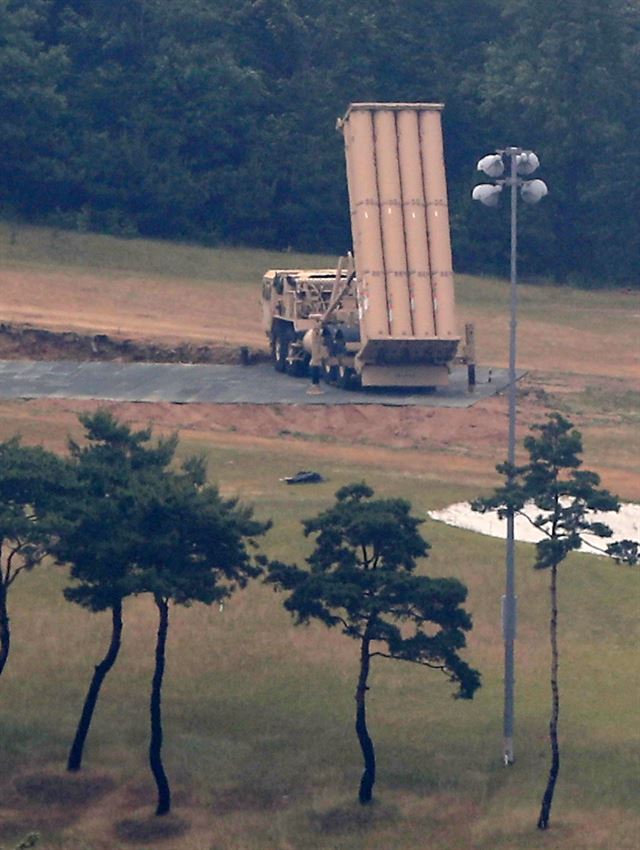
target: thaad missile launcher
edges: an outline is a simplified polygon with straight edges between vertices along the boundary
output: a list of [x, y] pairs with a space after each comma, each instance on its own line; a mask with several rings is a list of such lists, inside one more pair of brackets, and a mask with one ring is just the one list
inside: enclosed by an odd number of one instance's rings
[[467, 325], [464, 347], [457, 332], [440, 104], [353, 103], [337, 126], [344, 136], [354, 255], [342, 259], [336, 269], [300, 270], [271, 270], [264, 275], [262, 292], [263, 326], [269, 338], [276, 370], [304, 376], [312, 366], [320, 370], [327, 381], [346, 387], [433, 387], [446, 385], [453, 359], [470, 363], [473, 358], [473, 329]]

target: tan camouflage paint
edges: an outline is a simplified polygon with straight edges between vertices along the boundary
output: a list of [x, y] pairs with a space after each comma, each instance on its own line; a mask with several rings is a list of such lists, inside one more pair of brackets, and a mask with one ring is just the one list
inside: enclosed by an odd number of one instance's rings
[[410, 299], [413, 321], [414, 334], [418, 337], [435, 336], [435, 324], [432, 295], [424, 188], [420, 150], [419, 124], [417, 110], [407, 110], [397, 112], [398, 145], [403, 205], [405, 240], [406, 244]]
[[421, 141], [422, 167], [425, 190], [427, 227], [431, 268], [431, 281], [437, 337], [456, 337], [455, 308], [451, 249], [441, 118], [439, 111], [425, 110], [420, 112], [419, 118]]
[[350, 106], [342, 123], [346, 147], [347, 167], [357, 277], [359, 283], [362, 341], [378, 338], [456, 338], [455, 304], [440, 104], [358, 103]]
[[391, 336], [396, 337], [409, 337], [413, 335], [405, 238], [397, 143], [396, 121], [394, 111], [381, 109], [373, 113], [373, 124], [378, 186], [380, 205], [379, 211], [381, 227], [387, 301]]
[[357, 110], [352, 113], [343, 127], [347, 148], [349, 192], [352, 221], [354, 228], [354, 245], [357, 251], [355, 259], [358, 284], [361, 337], [363, 343], [370, 338], [385, 338], [389, 336], [389, 322], [379, 203], [372, 112], [368, 110]]

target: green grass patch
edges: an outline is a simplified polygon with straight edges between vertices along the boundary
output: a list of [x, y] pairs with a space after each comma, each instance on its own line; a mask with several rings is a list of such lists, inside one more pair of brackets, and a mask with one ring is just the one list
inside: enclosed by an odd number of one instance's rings
[[145, 239], [126, 239], [110, 236], [82, 233], [47, 227], [36, 227], [0, 222], [0, 260], [5, 266], [48, 267], [107, 273], [123, 273], [154, 277], [187, 278], [193, 281], [214, 281], [255, 286], [267, 269], [323, 266], [334, 267], [337, 261], [337, 257], [250, 249], [215, 248]]
[[612, 386], [598, 385], [588, 385], [582, 392], [567, 394], [557, 398], [553, 397], [556, 409], [564, 409], [570, 414], [576, 414], [594, 417], [598, 419], [615, 420], [625, 424], [631, 424], [640, 420], [640, 392], [620, 386], [621, 382], [611, 381]]
[[[622, 289], [591, 290], [587, 291], [549, 283], [535, 283], [519, 282], [518, 287], [518, 307], [528, 317], [543, 320], [578, 328], [598, 329], [602, 323], [611, 321], [609, 314], [611, 310], [629, 312], [630, 307], [637, 307], [637, 296]], [[504, 314], [508, 315], [510, 300], [510, 284], [507, 279], [494, 277], [459, 274], [456, 278], [456, 299], [461, 306], [491, 311], [500, 305]], [[617, 319], [626, 323], [634, 317], [618, 314]], [[606, 310], [605, 315], [597, 309]]]
[[[0, 221], [0, 260], [5, 266], [48, 267], [107, 273], [123, 273], [154, 277], [187, 278], [193, 281], [214, 281], [255, 286], [267, 268], [294, 268], [335, 267], [337, 256], [233, 248], [212, 248], [199, 245], [135, 238], [125, 238]], [[610, 326], [610, 310], [620, 311], [616, 321], [626, 323], [629, 319], [630, 294], [621, 290], [577, 290], [548, 283], [538, 284], [525, 283], [519, 286], [520, 309], [529, 317], [548, 321], [551, 310], [554, 322], [593, 329], [604, 323]], [[508, 281], [499, 277], [456, 275], [456, 297], [462, 307], [491, 312], [498, 310], [507, 313], [510, 295]]]
[[[164, 702], [166, 764], [176, 797], [175, 813], [181, 824], [208, 817], [213, 837], [208, 845], [199, 844], [188, 830], [172, 845], [169, 836], [151, 838], [147, 816], [154, 798], [146, 766], [148, 691], [152, 670], [156, 612], [150, 598], [131, 599], [126, 603], [123, 654], [104, 687], [88, 744], [86, 768], [107, 774], [117, 790], [90, 803], [95, 811], [113, 805], [113, 834], [91, 835], [78, 844], [83, 829], [73, 820], [44, 828], [45, 847], [105, 850], [116, 839], [123, 848], [147, 836], [147, 846], [257, 850], [268, 848], [437, 848], [603, 850], [610, 846], [591, 825], [596, 813], [620, 848], [630, 847], [639, 820], [632, 814], [638, 744], [635, 717], [638, 668], [631, 646], [637, 632], [638, 574], [597, 558], [575, 555], [562, 567], [560, 616], [563, 760], [551, 831], [542, 844], [534, 824], [547, 770], [548, 650], [547, 576], [532, 570], [532, 546], [517, 546], [517, 582], [520, 606], [517, 670], [517, 764], [507, 771], [500, 765], [502, 664], [499, 612], [504, 580], [504, 549], [501, 542], [427, 520], [422, 530], [434, 549], [419, 568], [432, 575], [456, 575], [467, 583], [475, 627], [469, 638], [468, 659], [483, 672], [483, 687], [472, 702], [453, 702], [449, 684], [434, 671], [377, 658], [372, 668], [369, 719], [378, 754], [379, 776], [374, 807], [363, 809], [355, 803], [361, 760], [353, 730], [353, 696], [357, 666], [357, 644], [337, 632], [317, 625], [294, 629], [277, 593], [258, 584], [237, 595], [223, 607], [172, 608]], [[47, 565], [18, 580], [12, 592], [13, 652], [2, 683], [3, 734], [0, 745], [4, 787], [15, 776], [61, 769], [91, 672], [108, 639], [108, 616], [89, 614], [63, 600], [64, 570]], [[295, 470], [302, 459], [293, 455], [290, 469], [283, 469], [283, 460], [259, 452], [210, 449], [211, 471], [225, 492], [238, 494], [276, 522], [264, 545], [269, 554], [295, 561], [305, 556], [299, 521], [328, 505], [340, 484], [365, 478], [382, 494], [407, 496], [424, 517], [428, 509], [475, 493], [427, 482], [420, 476], [329, 464], [319, 470], [329, 478], [325, 484], [291, 487], [278, 483], [280, 472]]]

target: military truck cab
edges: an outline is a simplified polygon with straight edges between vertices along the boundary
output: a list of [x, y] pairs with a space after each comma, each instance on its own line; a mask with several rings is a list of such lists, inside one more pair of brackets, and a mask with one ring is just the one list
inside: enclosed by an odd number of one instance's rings
[[312, 354], [312, 331], [318, 329], [322, 372], [327, 380], [336, 381], [342, 376], [343, 384], [354, 377], [353, 362], [359, 343], [359, 319], [353, 281], [353, 271], [341, 263], [336, 269], [296, 270], [270, 270], [264, 276], [262, 286], [262, 310], [263, 328], [269, 340], [275, 370], [297, 376], [305, 376], [308, 372]]

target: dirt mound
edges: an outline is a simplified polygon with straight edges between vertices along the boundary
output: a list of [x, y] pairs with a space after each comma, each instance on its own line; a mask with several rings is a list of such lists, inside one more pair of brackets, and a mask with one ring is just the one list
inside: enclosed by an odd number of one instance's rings
[[57, 331], [25, 325], [0, 322], [0, 359], [10, 359], [53, 360], [57, 359], [138, 362], [222, 364], [252, 363], [268, 359], [268, 352], [246, 346], [235, 346], [223, 343], [198, 345], [187, 342], [172, 346], [161, 343], [128, 338], [120, 339], [104, 333], [92, 334], [83, 334], [73, 331]]
[[[371, 405], [329, 405], [325, 406], [204, 403], [179, 405], [168, 402], [147, 403], [131, 402], [97, 402], [88, 400], [54, 399], [14, 402], [12, 406], [26, 413], [31, 407], [31, 416], [46, 408], [46, 416], [64, 417], [69, 426], [73, 425], [75, 417], [82, 412], [92, 411], [98, 406], [108, 408], [116, 417], [137, 427], [151, 426], [158, 431], [179, 431], [182, 435], [223, 434], [229, 438], [244, 436], [254, 438], [312, 442], [316, 446], [383, 446], [389, 449], [418, 448], [445, 451], [452, 455], [493, 454], [495, 446], [506, 445], [507, 415], [503, 399], [487, 399], [468, 409], [436, 409], [416, 406], [407, 408]], [[522, 406], [529, 421], [541, 418], [540, 407], [524, 402]]]

